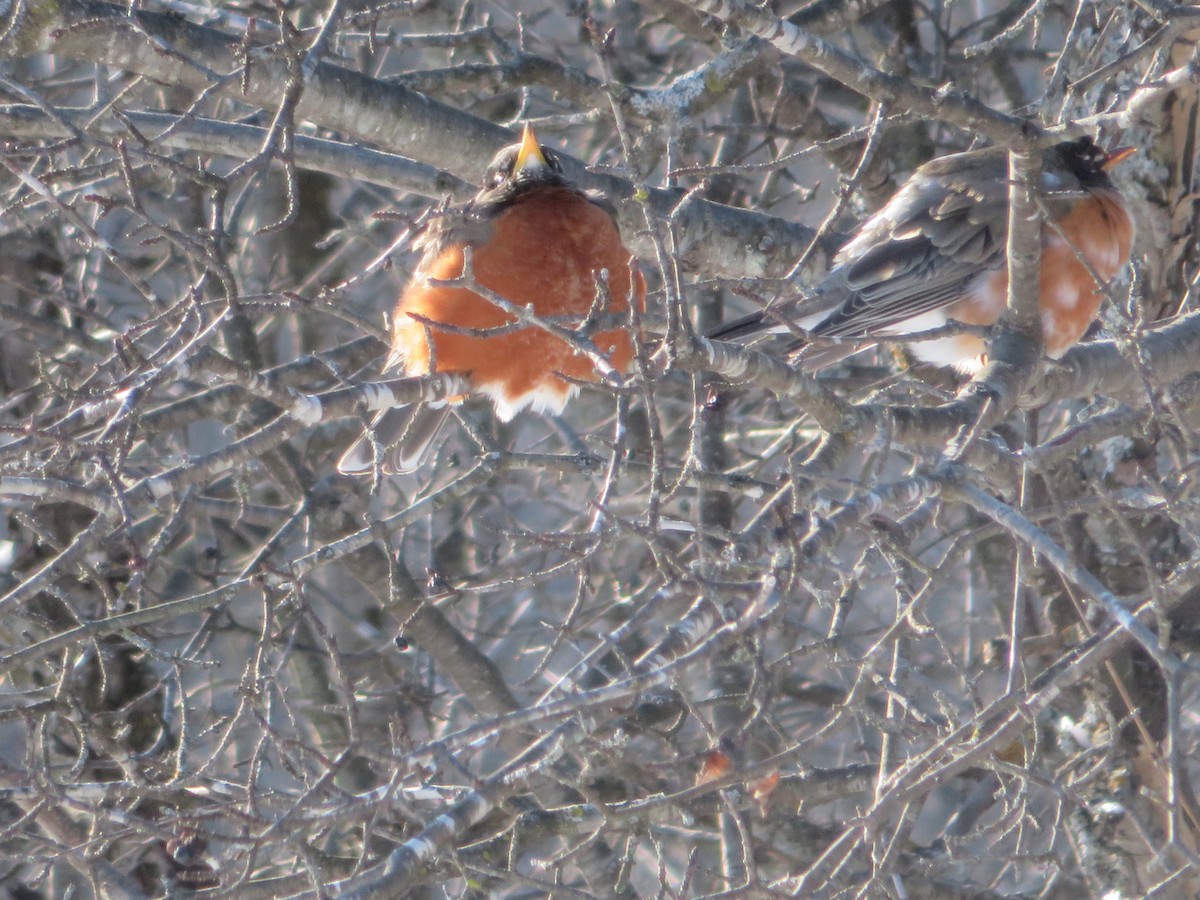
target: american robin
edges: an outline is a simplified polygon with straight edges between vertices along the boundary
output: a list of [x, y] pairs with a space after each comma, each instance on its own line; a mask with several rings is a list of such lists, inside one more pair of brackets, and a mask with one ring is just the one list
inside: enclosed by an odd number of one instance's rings
[[[979, 326], [995, 324], [1005, 309], [1007, 291], [1008, 157], [1001, 147], [948, 155], [921, 165], [885, 206], [862, 224], [852, 239], [840, 250], [828, 275], [808, 296], [789, 300], [714, 329], [709, 337], [731, 339], [763, 332], [785, 333], [787, 321], [816, 337], [853, 339], [842, 345], [793, 341], [787, 349], [805, 369], [815, 370], [870, 346], [870, 338], [925, 332], [955, 322]], [[1040, 302], [1045, 352], [1056, 359], [1082, 336], [1097, 315], [1103, 296], [1101, 281], [1110, 280], [1129, 260], [1135, 227], [1125, 202], [1106, 171], [1135, 151], [1130, 147], [1106, 152], [1086, 137], [1055, 145], [1044, 152], [1040, 192], [1045, 213], [1042, 235]], [[965, 333], [910, 343], [911, 352], [922, 362], [954, 366], [967, 374], [978, 369], [986, 347], [982, 337]]]
[[[611, 207], [599, 196], [579, 190], [565, 178], [556, 153], [540, 144], [528, 124], [519, 143], [501, 149], [489, 166], [481, 191], [463, 207], [436, 213], [413, 243], [423, 256], [395, 308], [391, 352], [385, 368], [415, 377], [436, 371], [466, 373], [473, 392], [489, 397], [500, 420], [507, 421], [524, 408], [557, 414], [579, 390], [578, 382], [599, 379], [593, 360], [561, 338], [533, 324], [514, 327], [515, 317], [465, 284], [437, 283], [463, 279], [466, 248], [470, 247], [470, 277], [477, 286], [543, 318], [566, 317], [555, 324], [571, 328], [570, 318], [581, 321], [591, 312], [628, 313], [630, 297], [644, 305], [646, 285], [622, 241]], [[386, 473], [410, 472], [425, 460], [449, 415], [445, 403], [404, 407], [383, 412], [372, 425], [378, 446], [392, 448], [378, 461], [365, 433], [343, 456], [338, 469], [347, 474], [363, 474], [378, 466]], [[634, 352], [627, 327], [591, 334], [593, 343], [619, 373], [625, 373]]]

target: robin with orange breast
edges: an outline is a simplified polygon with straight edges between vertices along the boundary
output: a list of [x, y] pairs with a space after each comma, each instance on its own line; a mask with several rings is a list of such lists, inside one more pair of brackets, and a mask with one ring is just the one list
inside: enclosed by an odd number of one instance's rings
[[[712, 330], [710, 338], [733, 339], [765, 332], [796, 334], [796, 327], [816, 338], [844, 339], [844, 344], [795, 340], [786, 348], [805, 369], [814, 370], [871, 346], [872, 339], [918, 334], [955, 322], [982, 327], [996, 323], [1007, 305], [1008, 155], [1001, 147], [948, 155], [920, 166], [889, 202], [863, 224], [835, 258], [830, 272], [810, 295], [780, 303]], [[1135, 151], [1130, 147], [1106, 152], [1086, 137], [1054, 145], [1044, 152], [1039, 196], [1044, 210], [1039, 297], [1045, 353], [1057, 359], [1083, 335], [1098, 314], [1104, 286], [1129, 260], [1135, 227], [1126, 202], [1109, 177], [1108, 169]], [[961, 333], [908, 344], [916, 359], [970, 373], [978, 369], [986, 348], [982, 336]]]
[[[566, 179], [554, 151], [540, 145], [532, 128], [526, 125], [521, 142], [502, 149], [489, 166], [481, 192], [462, 208], [437, 213], [413, 244], [423, 256], [395, 308], [391, 352], [385, 369], [419, 377], [436, 372], [466, 373], [472, 392], [489, 397], [503, 422], [525, 408], [558, 415], [579, 389], [579, 382], [598, 380], [595, 360], [556, 334], [535, 324], [515, 325], [517, 317], [480, 293], [491, 294], [561, 327], [574, 327], [595, 312], [628, 313], [630, 300], [644, 306], [646, 286], [621, 238], [612, 209], [599, 196], [579, 190]], [[344, 455], [337, 468], [346, 474], [410, 472], [420, 466], [435, 446], [449, 414], [448, 404], [417, 404], [383, 412], [372, 425], [374, 441], [365, 433]], [[634, 353], [628, 327], [597, 331], [590, 340], [616, 372], [625, 373]], [[470, 250], [469, 280], [463, 281], [468, 246]], [[389, 448], [378, 458], [376, 447]]]

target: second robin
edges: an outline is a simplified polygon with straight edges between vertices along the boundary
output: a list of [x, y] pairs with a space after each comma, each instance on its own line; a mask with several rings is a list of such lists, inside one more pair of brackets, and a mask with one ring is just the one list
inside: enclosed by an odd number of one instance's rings
[[[508, 422], [522, 408], [557, 414], [579, 390], [579, 382], [598, 380], [594, 360], [559, 336], [535, 325], [515, 325], [515, 317], [474, 289], [471, 284], [568, 329], [593, 312], [626, 313], [631, 299], [643, 306], [646, 286], [621, 239], [613, 214], [600, 197], [581, 191], [565, 179], [554, 151], [540, 145], [532, 128], [526, 125], [521, 142], [502, 149], [489, 165], [482, 190], [464, 207], [437, 213], [414, 243], [423, 256], [395, 308], [391, 352], [385, 368], [413, 377], [436, 372], [466, 373], [472, 391], [490, 398], [500, 419]], [[445, 404], [414, 404], [382, 413], [373, 424], [374, 442], [365, 433], [344, 455], [337, 468], [347, 474], [409, 472], [420, 466], [437, 442], [450, 410]], [[633, 356], [632, 341], [627, 327], [593, 333], [591, 340], [616, 371], [624, 374]], [[446, 284], [464, 277], [468, 246], [471, 282]], [[389, 448], [378, 459], [374, 447]]]
[[[1008, 156], [1001, 147], [947, 155], [920, 166], [890, 201], [864, 223], [837, 255], [829, 273], [810, 295], [780, 303], [712, 330], [710, 337], [730, 339], [766, 332], [796, 334], [787, 322], [815, 337], [845, 339], [846, 344], [793, 341], [787, 349], [805, 369], [817, 369], [871, 346], [871, 338], [913, 335], [957, 322], [981, 327], [997, 322], [1007, 305]], [[1106, 152], [1087, 137], [1053, 145], [1044, 152], [1039, 197], [1045, 211], [1039, 297], [1045, 352], [1056, 359], [1079, 340], [1096, 317], [1103, 297], [1103, 286], [1129, 261], [1135, 228], [1125, 201], [1109, 177], [1107, 170], [1133, 152], [1133, 147]], [[912, 354], [922, 362], [954, 366], [967, 374], [978, 369], [986, 347], [983, 337], [962, 333], [909, 343]]]

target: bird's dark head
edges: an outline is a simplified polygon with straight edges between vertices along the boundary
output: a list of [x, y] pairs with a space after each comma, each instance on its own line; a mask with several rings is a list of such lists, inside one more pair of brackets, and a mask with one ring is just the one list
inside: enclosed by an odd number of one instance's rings
[[529, 190], [548, 187], [563, 187], [568, 185], [560, 161], [554, 151], [540, 144], [532, 127], [525, 124], [521, 142], [502, 148], [489, 164], [479, 198], [488, 202], [503, 204], [510, 202]]
[[1091, 137], [1086, 136], [1055, 145], [1046, 151], [1045, 168], [1051, 170], [1057, 167], [1064, 168], [1079, 178], [1084, 185], [1099, 184], [1109, 184], [1107, 171], [1136, 151], [1136, 147], [1122, 147], [1104, 151]]

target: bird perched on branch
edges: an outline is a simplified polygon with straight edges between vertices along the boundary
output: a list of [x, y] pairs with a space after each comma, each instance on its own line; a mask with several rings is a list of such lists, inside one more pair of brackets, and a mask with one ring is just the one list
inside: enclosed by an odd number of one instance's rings
[[[521, 142], [502, 149], [489, 165], [481, 191], [463, 207], [436, 213], [414, 243], [423, 256], [395, 308], [391, 351], [385, 369], [410, 377], [448, 371], [467, 374], [472, 391], [490, 398], [500, 419], [508, 422], [521, 409], [558, 414], [579, 389], [579, 382], [596, 381], [607, 367], [624, 374], [634, 354], [628, 326], [598, 329], [586, 339], [572, 331], [582, 323], [609, 314], [628, 314], [630, 301], [644, 306], [646, 286], [621, 238], [611, 207], [599, 196], [581, 191], [567, 180], [555, 152], [539, 144], [533, 129], [526, 125]], [[421, 465], [435, 445], [450, 412], [444, 404], [416, 404], [380, 413], [373, 425], [374, 443], [366, 433], [345, 453], [337, 468], [347, 474], [410, 472]], [[389, 448], [378, 458], [374, 447]]]
[[[871, 339], [919, 334], [956, 322], [971, 326], [993, 325], [1007, 305], [1008, 153], [1000, 147], [947, 155], [920, 166], [889, 202], [863, 223], [837, 255], [827, 276], [809, 295], [785, 301], [714, 329], [709, 337], [731, 340], [764, 332], [797, 334], [796, 327], [816, 338], [845, 339], [843, 344], [795, 339], [786, 348], [804, 368], [815, 370], [873, 345]], [[1129, 261], [1135, 227], [1126, 203], [1107, 171], [1134, 151], [1134, 147], [1105, 151], [1087, 137], [1057, 144], [1044, 151], [1039, 200], [1044, 210], [1039, 298], [1045, 351], [1055, 359], [1079, 340], [1097, 316], [1106, 283]], [[986, 347], [983, 337], [967, 331], [909, 343], [911, 351], [920, 361], [972, 371], [978, 368]]]

